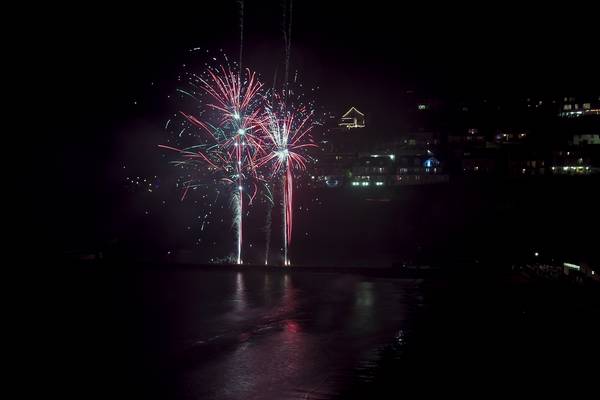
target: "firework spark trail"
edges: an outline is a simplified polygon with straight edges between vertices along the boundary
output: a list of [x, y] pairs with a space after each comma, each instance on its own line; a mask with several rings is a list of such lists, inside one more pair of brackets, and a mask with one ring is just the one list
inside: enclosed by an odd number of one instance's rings
[[240, 40], [239, 61], [239, 70], [241, 74], [242, 69], [242, 65], [243, 45], [243, 41], [244, 35], [243, 37], [244, 29], [244, 1], [242, 0], [238, 0], [238, 3], [240, 7]]
[[271, 238], [271, 230], [272, 216], [273, 204], [269, 203], [267, 207], [266, 217], [265, 230], [265, 265], [268, 265], [269, 261], [270, 246]]
[[282, 176], [283, 182], [282, 186], [283, 190], [283, 226], [282, 224], [284, 240], [284, 265], [289, 266], [290, 264], [288, 254], [288, 250], [291, 240], [292, 216], [292, 184], [293, 186], [291, 171], [288, 167], [288, 162], [286, 159], [284, 167], [284, 173]]
[[286, 62], [285, 81], [286, 86], [288, 84], [287, 83], [289, 75], [289, 69], [291, 54], [291, 44], [292, 22], [292, 12], [293, 0], [290, 0], [289, 5], [289, 13], [288, 30], [287, 34], [286, 57]]
[[242, 223], [243, 219], [243, 190], [242, 169], [242, 146], [240, 140], [239, 133], [236, 137], [235, 147], [236, 147], [237, 170], [238, 184], [237, 205], [235, 209], [236, 211], [236, 222], [238, 235], [237, 248], [237, 264], [242, 264], [241, 255], [241, 251], [243, 231]]
[[272, 211], [273, 209], [274, 203], [272, 194], [267, 183], [264, 187], [265, 196], [267, 200], [267, 207], [265, 227], [264, 229], [265, 233], [265, 265], [268, 265], [269, 261], [270, 246], [271, 238]]
[[288, 80], [289, 74], [289, 69], [291, 53], [291, 44], [292, 22], [292, 12], [293, 0], [284, 0], [282, 15], [282, 30], [284, 41], [284, 78], [283, 87], [286, 88]]

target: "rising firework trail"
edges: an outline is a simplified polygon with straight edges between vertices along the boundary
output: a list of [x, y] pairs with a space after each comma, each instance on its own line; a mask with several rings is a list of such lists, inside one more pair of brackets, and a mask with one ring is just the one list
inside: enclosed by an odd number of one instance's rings
[[269, 259], [271, 239], [272, 212], [274, 204], [273, 197], [269, 187], [269, 183], [265, 183], [264, 187], [264, 191], [265, 197], [267, 201], [266, 220], [265, 226], [264, 228], [266, 240], [265, 241], [265, 265], [269, 265]]
[[285, 63], [284, 70], [284, 88], [288, 82], [291, 51], [292, 20], [293, 0], [284, 0], [282, 16], [282, 30], [284, 41], [284, 59]]
[[242, 67], [243, 45], [244, 33], [244, 1], [242, 0], [238, 0], [240, 16], [240, 40], [239, 59], [238, 63], [239, 65], [239, 69], [241, 73]]

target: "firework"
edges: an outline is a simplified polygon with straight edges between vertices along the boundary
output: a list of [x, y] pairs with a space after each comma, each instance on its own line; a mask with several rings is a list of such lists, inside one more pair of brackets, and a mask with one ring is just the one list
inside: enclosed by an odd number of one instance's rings
[[[262, 86], [255, 74], [247, 68], [244, 74], [222, 66], [218, 68], [209, 68], [203, 76], [191, 75], [190, 84], [201, 93], [178, 90], [198, 101], [198, 96], [203, 94], [209, 99], [204, 105], [202, 114], [196, 116], [182, 112], [180, 114], [188, 124], [203, 133], [197, 138], [200, 143], [184, 148], [164, 145], [159, 147], [180, 153], [181, 159], [173, 163], [177, 165], [190, 165], [199, 166], [200, 176], [184, 182], [183, 200], [189, 189], [201, 185], [206, 185], [208, 181], [223, 183], [230, 187], [234, 214], [233, 221], [237, 236], [237, 263], [242, 264], [242, 253], [243, 233], [242, 229], [245, 187], [252, 185], [253, 189], [247, 191], [250, 204], [257, 193], [256, 161], [264, 151], [263, 137], [260, 130], [264, 117], [261, 106], [262, 97], [261, 90]], [[186, 127], [178, 134], [181, 136]]]
[[312, 117], [313, 113], [304, 104], [295, 105], [289, 95], [290, 91], [286, 91], [288, 96], [272, 93], [265, 109], [265, 118], [261, 119], [261, 126], [265, 139], [264, 155], [257, 161], [257, 166], [268, 166], [272, 177], [280, 177], [282, 189], [283, 244], [284, 248], [284, 265], [289, 266], [288, 248], [291, 243], [293, 222], [293, 189], [294, 171], [301, 171], [306, 169], [307, 158], [303, 153], [308, 148], [317, 146], [311, 141], [310, 132], [313, 127]]

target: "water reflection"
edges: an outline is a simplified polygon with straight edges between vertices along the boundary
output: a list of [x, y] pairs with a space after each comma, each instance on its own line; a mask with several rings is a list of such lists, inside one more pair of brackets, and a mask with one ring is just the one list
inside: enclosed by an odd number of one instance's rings
[[265, 273], [264, 276], [264, 280], [263, 295], [265, 303], [270, 303], [272, 299], [271, 294], [272, 293], [271, 288], [271, 284], [270, 273]]
[[[216, 315], [203, 315], [202, 321], [181, 321], [195, 337], [187, 338], [188, 342], [198, 343], [194, 348], [182, 348], [194, 360], [186, 366], [178, 377], [178, 385], [184, 389], [181, 398], [242, 399], [270, 399], [331, 398], [337, 394], [350, 373], [356, 375], [355, 368], [375, 362], [379, 346], [396, 341], [398, 333], [405, 323], [405, 286], [392, 281], [371, 281], [346, 275], [326, 274], [300, 274], [276, 272], [205, 273], [195, 290], [201, 290], [201, 286], [214, 287], [233, 286], [233, 291], [212, 290], [204, 301], [231, 303], [231, 312], [219, 314], [219, 308], [213, 308]], [[206, 332], [220, 332], [209, 338], [205, 338]]]
[[373, 282], [364, 281], [366, 282], [360, 282], [356, 285], [354, 309], [354, 317], [351, 321], [353, 326], [353, 330], [358, 333], [363, 333], [373, 328], [371, 324], [370, 324], [374, 318], [373, 314], [374, 312], [375, 299], [374, 286]]
[[356, 294], [356, 305], [357, 309], [364, 310], [370, 309], [373, 305], [375, 299], [373, 290], [374, 286], [373, 282], [361, 282], [357, 285]]
[[296, 289], [292, 286], [291, 281], [289, 274], [285, 274], [283, 278], [283, 294], [280, 305], [280, 312], [282, 313], [289, 314], [293, 313], [296, 309], [297, 304], [296, 299]]
[[244, 285], [244, 277], [242, 272], [237, 272], [236, 277], [235, 290], [235, 294], [232, 300], [234, 305], [234, 309], [236, 312], [240, 312], [246, 309], [247, 305], [247, 301], [246, 296]]

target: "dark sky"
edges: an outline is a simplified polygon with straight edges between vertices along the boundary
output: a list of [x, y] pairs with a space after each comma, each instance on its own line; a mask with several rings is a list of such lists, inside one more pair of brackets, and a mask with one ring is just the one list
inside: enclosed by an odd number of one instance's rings
[[[585, 90], [598, 81], [594, 45], [598, 39], [592, 12], [587, 13], [582, 3], [574, 10], [506, 3], [466, 6], [455, 5], [440, 7], [432, 3], [413, 8], [404, 1], [393, 7], [386, 2], [309, 1], [295, 0], [293, 9], [292, 66], [299, 69], [307, 81], [313, 81], [354, 101], [362, 101], [366, 96], [393, 102], [393, 90], [412, 87], [444, 94], [468, 93], [487, 94], [500, 91], [506, 93], [568, 92]], [[52, 46], [48, 48], [48, 63], [63, 75], [68, 87], [81, 86], [117, 103], [121, 97], [134, 94], [151, 79], [159, 79], [173, 73], [184, 52], [191, 47], [225, 48], [232, 57], [237, 55], [239, 28], [239, 11], [235, 0], [196, 2], [193, 7], [173, 4], [141, 7], [104, 6], [82, 10], [54, 10], [42, 24], [48, 24], [50, 31], [41, 28], [40, 35], [50, 35]], [[280, 59], [282, 51], [281, 18], [282, 6], [279, 0], [246, 0], [245, 5], [245, 60], [270, 80], [274, 63]]]
[[[350, 103], [374, 110], [392, 106], [400, 90], [411, 89], [454, 97], [504, 95], [566, 94], [595, 91], [598, 86], [597, 35], [593, 12], [585, 12], [585, 4], [579, 2], [576, 10], [553, 9], [544, 3], [537, 6], [526, 6], [521, 2], [478, 5], [448, 5], [441, 7], [433, 3], [410, 7], [411, 2], [378, 2], [306, 1], [296, 0], [293, 5], [292, 68], [299, 70], [303, 81], [322, 87], [322, 100], [328, 107], [343, 108]], [[239, 42], [239, 10], [236, 0], [222, 0], [210, 2], [194, 2], [192, 6], [173, 3], [141, 6], [107, 5], [103, 3], [81, 9], [52, 9], [35, 25], [40, 37], [39, 54], [62, 99], [82, 117], [105, 121], [123, 118], [114, 110], [135, 97], [143, 97], [150, 81], [159, 81], [174, 77], [189, 48], [196, 47], [215, 49], [224, 48], [231, 57], [237, 57]], [[245, 5], [245, 64], [261, 72], [265, 81], [271, 80], [276, 63], [282, 60], [283, 42], [281, 32], [282, 1], [276, 0], [246, 0]], [[72, 105], [73, 97], [85, 100]]]
[[[541, 94], [564, 95], [598, 91], [597, 26], [593, 11], [580, 2], [574, 10], [545, 3], [529, 6], [507, 3], [439, 6], [433, 3], [392, 2], [306, 1], [296, 0], [293, 5], [292, 66], [307, 84], [321, 86], [321, 103], [336, 112], [354, 103], [367, 112], [383, 115], [394, 111], [398, 94], [407, 89], [454, 98], [474, 96], [525, 96]], [[189, 4], [165, 3], [132, 5], [99, 3], [73, 8], [36, 9], [29, 21], [32, 42], [23, 49], [33, 66], [44, 66], [35, 72], [49, 117], [43, 141], [53, 137], [51, 163], [60, 158], [61, 191], [53, 206], [68, 231], [69, 223], [110, 209], [111, 169], [121, 161], [123, 135], [163, 121], [168, 112], [157, 99], [173, 89], [173, 80], [188, 57], [190, 48], [224, 49], [233, 59], [239, 52], [239, 10], [236, 0], [222, 0]], [[244, 64], [258, 70], [267, 82], [271, 80], [276, 65], [282, 61], [283, 43], [281, 32], [282, 2], [277, 0], [249, 0], [245, 2]]]

